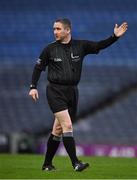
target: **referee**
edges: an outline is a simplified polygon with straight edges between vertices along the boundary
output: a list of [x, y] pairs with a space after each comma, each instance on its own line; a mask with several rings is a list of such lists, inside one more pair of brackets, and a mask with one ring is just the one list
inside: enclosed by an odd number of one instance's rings
[[45, 157], [44, 163], [41, 170], [49, 171], [56, 170], [52, 163], [53, 158], [57, 150], [59, 145], [62, 137], [65, 148], [70, 158], [73, 167], [75, 171], [82, 171], [90, 165], [81, 161], [77, 158], [76, 153], [75, 143], [73, 135], [73, 129], [72, 125], [75, 120], [76, 113], [77, 109], [78, 99], [78, 90], [77, 86], [80, 80], [83, 60], [84, 57], [89, 54], [98, 54], [100, 50], [106, 48], [118, 40], [119, 37], [123, 35], [126, 31], [128, 26], [126, 22], [123, 23], [119, 26], [116, 24], [114, 28], [114, 33], [108, 38], [104, 40], [96, 42], [85, 40], [76, 40], [72, 38], [71, 33], [71, 23], [69, 19], [64, 18], [62, 19], [57, 19], [54, 23], [53, 28], [55, 39], [56, 41], [52, 43], [45, 47], [40, 55], [38, 60], [34, 68], [32, 76], [32, 82], [31, 82], [29, 95], [36, 101], [39, 97], [38, 96], [37, 84], [40, 77], [42, 71], [45, 71], [46, 67], [48, 67], [48, 73], [47, 78], [49, 82], [47, 86], [46, 93], [48, 102], [51, 110], [54, 114], [55, 119], [52, 131], [47, 143], [47, 151]]

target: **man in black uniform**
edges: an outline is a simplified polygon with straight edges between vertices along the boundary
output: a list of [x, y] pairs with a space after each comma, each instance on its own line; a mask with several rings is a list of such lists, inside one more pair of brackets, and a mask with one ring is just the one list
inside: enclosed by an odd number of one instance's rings
[[116, 23], [113, 35], [106, 39], [98, 42], [89, 41], [85, 40], [74, 40], [71, 36], [71, 23], [69, 19], [63, 19], [59, 19], [54, 22], [53, 28], [56, 41], [48, 45], [42, 52], [34, 68], [32, 76], [32, 82], [31, 82], [29, 95], [36, 101], [38, 98], [37, 84], [40, 77], [42, 71], [45, 71], [46, 66], [48, 66], [48, 76], [47, 78], [49, 82], [46, 93], [47, 93], [47, 99], [50, 107], [53, 113], [54, 113], [55, 119], [52, 132], [48, 140], [47, 145], [47, 150], [44, 163], [42, 167], [42, 170], [50, 171], [55, 169], [52, 163], [53, 158], [56, 152], [60, 142], [61, 138], [62, 138], [65, 148], [70, 158], [73, 167], [75, 171], [81, 171], [87, 168], [90, 165], [81, 161], [77, 158], [76, 154], [75, 143], [73, 135], [73, 130], [72, 123], [74, 122], [77, 109], [78, 97], [78, 92], [77, 85], [80, 79], [83, 59], [87, 54], [97, 54], [101, 50], [108, 47], [116, 41], [121, 36], [126, 32], [128, 24], [125, 22], [119, 26]]

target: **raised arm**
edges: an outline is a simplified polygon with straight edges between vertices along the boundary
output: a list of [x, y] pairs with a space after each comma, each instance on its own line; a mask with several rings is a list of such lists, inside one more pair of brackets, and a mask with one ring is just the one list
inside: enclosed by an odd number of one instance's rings
[[110, 37], [104, 40], [98, 42], [96, 46], [98, 47], [95, 47], [99, 50], [106, 48], [112, 44], [116, 41], [118, 40], [118, 38], [122, 36], [123, 34], [124, 36], [124, 34], [127, 30], [128, 26], [126, 22], [122, 23], [119, 27], [116, 23], [114, 29], [114, 34]]
[[115, 23], [114, 31], [113, 35], [112, 35], [106, 39], [99, 41], [85, 41], [84, 43], [85, 51], [85, 55], [90, 54], [95, 54], [100, 53], [98, 52], [102, 49], [104, 49], [108, 47], [118, 40], [120, 36], [121, 37], [127, 30], [128, 26], [129, 25], [125, 22], [123, 23], [119, 26], [116, 24]]

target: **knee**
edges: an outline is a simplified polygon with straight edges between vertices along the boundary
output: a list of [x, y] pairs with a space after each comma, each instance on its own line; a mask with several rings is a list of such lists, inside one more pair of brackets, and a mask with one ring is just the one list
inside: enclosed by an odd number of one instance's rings
[[68, 124], [67, 127], [67, 128], [71, 130], [72, 128], [72, 124]]
[[73, 127], [72, 128], [72, 123], [65, 123], [65, 125], [63, 129], [63, 130], [68, 131], [72, 131]]
[[52, 132], [54, 135], [58, 136], [62, 135], [63, 131], [62, 132], [62, 127], [60, 126], [55, 126], [57, 127], [53, 129]]

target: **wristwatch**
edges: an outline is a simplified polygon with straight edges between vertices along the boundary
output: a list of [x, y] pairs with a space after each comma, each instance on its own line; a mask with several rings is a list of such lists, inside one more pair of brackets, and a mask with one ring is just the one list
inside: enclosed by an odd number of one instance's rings
[[30, 85], [30, 89], [37, 89], [36, 85], [32, 84]]

